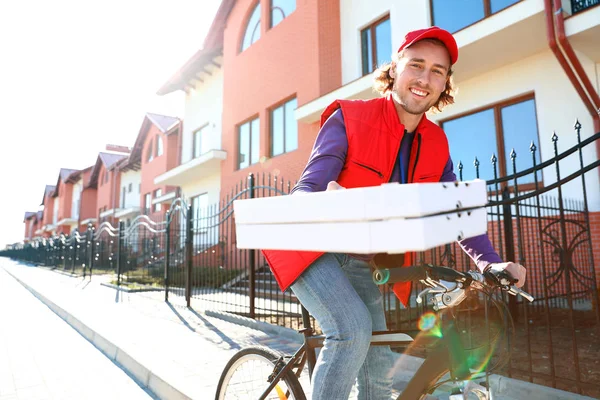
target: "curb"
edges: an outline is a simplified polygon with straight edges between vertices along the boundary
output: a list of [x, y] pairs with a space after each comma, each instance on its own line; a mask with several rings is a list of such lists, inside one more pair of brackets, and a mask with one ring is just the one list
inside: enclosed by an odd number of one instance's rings
[[190, 397], [184, 394], [137, 361], [121, 348], [99, 334], [43, 295], [19, 279], [8, 270], [3, 269], [18, 282], [86, 339], [91, 343], [116, 365], [121, 368], [141, 387], [145, 389], [157, 398], [162, 399], [173, 399], [192, 400]]

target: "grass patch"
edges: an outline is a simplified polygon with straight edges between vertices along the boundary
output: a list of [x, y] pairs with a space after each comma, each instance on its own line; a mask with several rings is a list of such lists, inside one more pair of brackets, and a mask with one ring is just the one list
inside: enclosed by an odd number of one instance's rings
[[[192, 270], [192, 286], [197, 287], [202, 287], [217, 288], [227, 283], [239, 275], [242, 270], [233, 270], [216, 267], [194, 267]], [[140, 284], [160, 287], [164, 287], [164, 267], [157, 267], [129, 271], [122, 275], [122, 282], [126, 282], [130, 283], [134, 282]], [[186, 279], [186, 272], [184, 267], [172, 267], [169, 271], [169, 276], [170, 286], [184, 286]]]

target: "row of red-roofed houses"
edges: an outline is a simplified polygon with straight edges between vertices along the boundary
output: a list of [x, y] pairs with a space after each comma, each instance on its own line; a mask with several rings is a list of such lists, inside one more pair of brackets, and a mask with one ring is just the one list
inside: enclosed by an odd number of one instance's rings
[[130, 148], [119, 146], [107, 146], [108, 151], [99, 153], [94, 164], [82, 170], [61, 168], [55, 185], [46, 185], [41, 202], [44, 211], [26, 212], [24, 218], [25, 227], [24, 242], [29, 242], [35, 238], [48, 237], [59, 234], [68, 235], [76, 229], [84, 232], [90, 223], [95, 226], [107, 220], [113, 225], [122, 219], [126, 224], [141, 213], [154, 217], [161, 216], [170, 203], [177, 195], [177, 188], [166, 184], [155, 184], [153, 178], [177, 166], [177, 148], [181, 122], [178, 118], [148, 113], [144, 119], [134, 146]]

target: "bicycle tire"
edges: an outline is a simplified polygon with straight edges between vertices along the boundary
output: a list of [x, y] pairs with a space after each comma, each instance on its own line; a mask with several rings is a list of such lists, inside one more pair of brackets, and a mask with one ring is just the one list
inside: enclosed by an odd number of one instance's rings
[[[225, 367], [219, 380], [215, 400], [244, 399], [255, 399], [259, 397], [268, 386], [268, 378], [273, 372], [275, 364], [282, 354], [265, 347], [257, 346], [251, 346], [243, 349], [237, 352], [229, 361]], [[269, 395], [266, 399], [284, 400], [306, 400], [305, 394], [296, 376], [290, 371], [284, 375], [276, 387]], [[244, 389], [240, 387], [242, 396], [238, 396], [229, 389], [233, 389], [233, 379], [237, 372], [243, 368], [245, 363], [252, 361], [263, 363], [265, 368], [261, 369], [255, 380], [251, 382], [242, 382], [242, 384], [250, 384], [250, 388]], [[251, 369], [253, 376], [259, 369], [255, 367]], [[279, 386], [283, 380], [284, 387]], [[246, 379], [248, 374], [243, 374]], [[280, 396], [283, 392], [284, 396]], [[287, 397], [284, 393], [288, 393]]]

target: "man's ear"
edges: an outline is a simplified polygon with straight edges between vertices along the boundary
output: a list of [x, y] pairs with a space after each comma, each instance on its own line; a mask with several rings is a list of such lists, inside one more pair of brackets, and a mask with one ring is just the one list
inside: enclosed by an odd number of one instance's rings
[[396, 62], [392, 62], [389, 70], [389, 74], [392, 79], [395, 79], [396, 77], [396, 66], [397, 66]]

